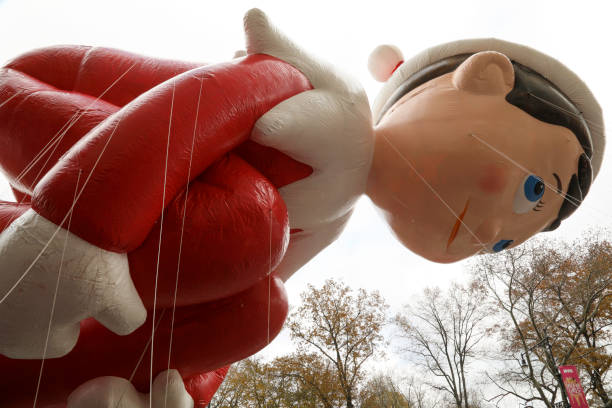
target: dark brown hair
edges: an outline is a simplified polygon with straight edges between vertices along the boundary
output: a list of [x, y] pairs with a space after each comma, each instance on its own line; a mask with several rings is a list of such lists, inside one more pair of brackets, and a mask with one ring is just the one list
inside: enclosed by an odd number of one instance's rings
[[[540, 74], [516, 61], [512, 61], [515, 74], [514, 88], [506, 96], [506, 100], [538, 120], [567, 128], [575, 135], [584, 151], [578, 160], [577, 172], [572, 176], [557, 218], [542, 231], [551, 231], [559, 227], [562, 220], [570, 216], [582, 202], [590, 187], [592, 180], [592, 168], [590, 159], [592, 155], [592, 141], [589, 129], [582, 114], [567, 96], [550, 81]], [[401, 98], [412, 90], [424, 83], [439, 76], [452, 72], [462, 63], [473, 54], [460, 54], [443, 59], [423, 68], [412, 75], [398, 87], [384, 105], [378, 118], [380, 118]]]

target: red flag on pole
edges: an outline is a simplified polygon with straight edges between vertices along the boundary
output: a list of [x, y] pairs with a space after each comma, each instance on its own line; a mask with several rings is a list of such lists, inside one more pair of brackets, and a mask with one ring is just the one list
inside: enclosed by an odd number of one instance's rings
[[565, 388], [571, 407], [572, 408], [589, 408], [579, 377], [577, 368], [574, 366], [560, 366], [559, 368]]

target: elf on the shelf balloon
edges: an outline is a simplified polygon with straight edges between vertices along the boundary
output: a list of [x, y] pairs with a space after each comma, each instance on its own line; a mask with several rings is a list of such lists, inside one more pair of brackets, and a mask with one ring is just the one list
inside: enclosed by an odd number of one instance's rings
[[[227, 63], [211, 65], [161, 60], [103, 48], [65, 46], [42, 49], [17, 57], [0, 71], [0, 164], [19, 202], [0, 202], [0, 371], [4, 373], [0, 388], [2, 406], [31, 407], [35, 398], [39, 407], [149, 407], [201, 407], [207, 404], [231, 364], [260, 350], [280, 331], [288, 310], [283, 282], [340, 235], [358, 198], [366, 193], [380, 209], [399, 240], [411, 250], [435, 262], [453, 262], [483, 251], [498, 251], [517, 245], [538, 232], [553, 229], [580, 204], [601, 164], [604, 143], [601, 110], [590, 92], [574, 73], [555, 60], [530, 48], [497, 40], [466, 40], [435, 47], [405, 62], [396, 47], [377, 47], [370, 60], [371, 73], [385, 84], [371, 112], [363, 88], [327, 64], [314, 59], [281, 34], [259, 10], [251, 10], [246, 17], [247, 56]], [[42, 358], [46, 358], [42, 378], [38, 383]]]

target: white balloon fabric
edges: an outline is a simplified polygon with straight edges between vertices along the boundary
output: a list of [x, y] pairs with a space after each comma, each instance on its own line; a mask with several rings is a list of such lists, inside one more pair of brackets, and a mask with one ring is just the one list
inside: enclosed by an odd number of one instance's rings
[[[29, 209], [0, 234], [0, 264], [2, 268], [0, 275], [0, 299], [5, 298], [0, 305], [0, 353], [11, 358], [53, 358], [65, 355], [74, 347], [79, 335], [79, 322], [91, 316], [117, 334], [129, 334], [145, 321], [147, 313], [131, 279], [126, 255], [107, 251], [88, 243], [65, 229], [61, 228]], [[52, 325], [46, 347], [51, 311], [55, 299], [55, 305]], [[55, 291], [60, 267], [62, 275], [57, 295]]]
[[152, 394], [141, 393], [127, 380], [122, 378], [109, 376], [96, 378], [85, 383], [72, 392], [68, 399], [67, 408], [194, 408], [194, 401], [186, 390], [179, 372], [173, 369], [159, 373], [153, 383]]
[[367, 97], [359, 82], [332, 66], [312, 56], [296, 45], [271, 24], [267, 17], [261, 10], [253, 9], [245, 17], [245, 28], [248, 54], [267, 54], [287, 62], [298, 69], [308, 78], [314, 89], [298, 94], [278, 104], [258, 120], [250, 138], [260, 145], [271, 147], [312, 168], [313, 172], [310, 176], [280, 188], [280, 193], [287, 206], [291, 228], [300, 230], [292, 235], [289, 249], [275, 273], [285, 281], [295, 272], [338, 237], [349, 219], [356, 201], [364, 194], [374, 148], [371, 113]]

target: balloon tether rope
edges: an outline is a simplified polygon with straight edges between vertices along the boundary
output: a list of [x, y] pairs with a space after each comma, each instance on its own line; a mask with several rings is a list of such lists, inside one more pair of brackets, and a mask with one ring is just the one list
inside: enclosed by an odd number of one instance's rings
[[173, 333], [175, 321], [176, 302], [177, 300], [178, 288], [183, 241], [188, 199], [192, 167], [193, 153], [195, 145], [195, 140], [197, 132], [197, 128], [203, 85], [203, 76], [200, 79], [200, 85], [196, 110], [191, 148], [190, 155], [189, 164], [183, 209], [183, 213], [181, 227], [180, 240], [178, 257], [174, 292], [170, 335], [168, 355], [168, 359], [165, 391], [164, 406], [165, 408], [167, 405], [167, 400], [169, 377], [169, 373], [171, 361], [171, 357], [173, 342]]
[[[53, 319], [55, 310], [60, 281], [61, 281], [62, 269], [63, 264], [68, 241], [72, 217], [72, 212], [71, 210], [67, 226], [67, 231], [63, 246], [62, 253], [58, 270], [58, 274], [55, 287], [54, 295], [51, 308], [49, 322], [43, 352], [37, 384], [33, 406], [33, 408], [36, 408], [37, 400], [39, 393], [44, 368], [44, 364], [46, 357]], [[73, 198], [73, 202], [76, 200], [79, 183], [82, 172], [82, 170], [79, 170]]]
[[[167, 175], [169, 150], [172, 124], [176, 82], [173, 82], [173, 88], [170, 111], [168, 130], [167, 145], [165, 161], [164, 176], [160, 222], [160, 229], [158, 247], [157, 261], [155, 277], [154, 296], [152, 316], [152, 320], [154, 323], [156, 314], [157, 296], [159, 271], [161, 251], [163, 230], [165, 202], [166, 195]], [[152, 390], [153, 386], [154, 344], [155, 327], [152, 327], [151, 343], [150, 362], [149, 406], [152, 408], [152, 402], [153, 394]]]

